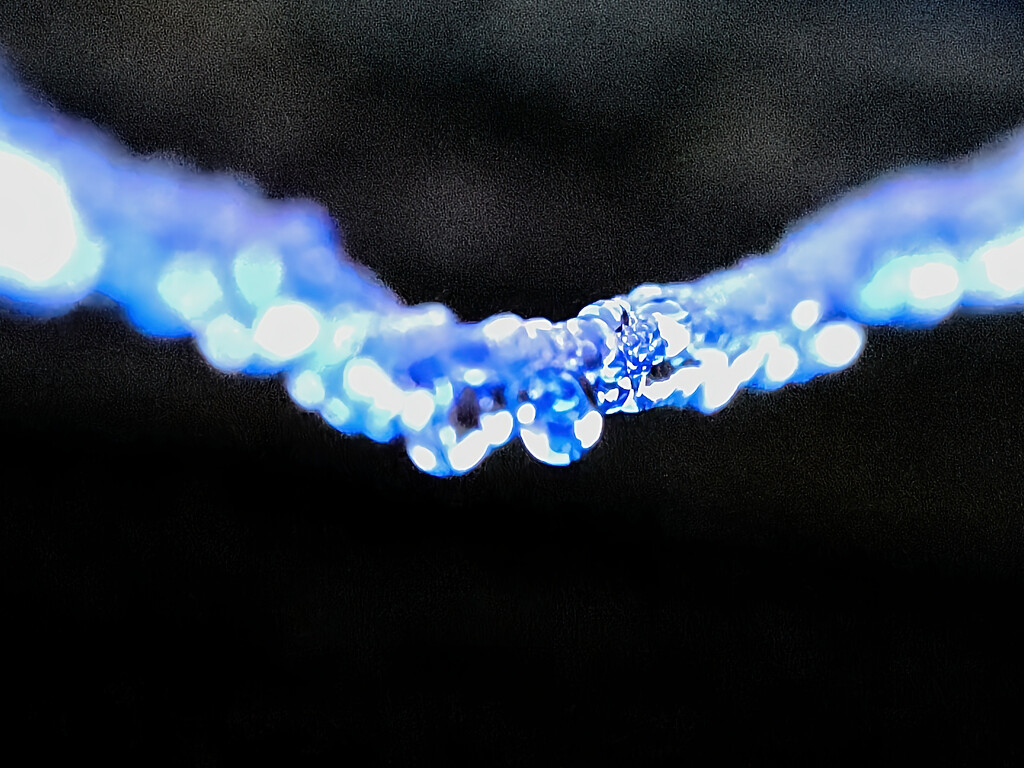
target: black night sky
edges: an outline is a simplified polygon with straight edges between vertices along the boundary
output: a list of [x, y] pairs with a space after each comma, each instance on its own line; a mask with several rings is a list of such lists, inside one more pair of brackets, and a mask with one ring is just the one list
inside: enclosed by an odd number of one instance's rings
[[[114, 314], [81, 309], [48, 323], [0, 315], [0, 428], [8, 451], [0, 469], [4, 747], [42, 764], [57, 755], [141, 764], [411, 765], [886, 764], [1018, 765], [1024, 751], [1024, 482], [1024, 316], [956, 317], [933, 331], [872, 330], [864, 357], [849, 371], [772, 394], [745, 394], [715, 416], [669, 410], [611, 418], [591, 455], [569, 468], [544, 467], [513, 444], [466, 477], [442, 481], [418, 474], [399, 446], [342, 436], [293, 405], [277, 382], [220, 375], [188, 344], [139, 337]], [[0, 6], [0, 48], [25, 85], [56, 108], [102, 125], [138, 152], [248, 175], [275, 197], [307, 196], [326, 205], [343, 230], [348, 252], [410, 302], [443, 301], [469, 321], [501, 311], [559, 319], [644, 281], [686, 280], [772, 247], [788, 227], [858, 184], [908, 165], [959, 158], [1024, 126], [1024, 14], [1006, 2], [767, 2], [749, 6], [661, 1], [282, 2], [5, 0]]]

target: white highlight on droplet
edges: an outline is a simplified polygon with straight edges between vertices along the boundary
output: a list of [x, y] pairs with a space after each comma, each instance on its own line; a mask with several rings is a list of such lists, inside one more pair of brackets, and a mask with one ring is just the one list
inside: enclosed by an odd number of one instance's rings
[[694, 351], [694, 357], [700, 362], [703, 384], [701, 403], [701, 410], [709, 413], [719, 409], [729, 402], [736, 393], [739, 385], [734, 371], [730, 370], [728, 356], [720, 350], [712, 348], [705, 348]]
[[27, 287], [46, 287], [69, 263], [74, 255], [78, 238], [73, 207], [66, 186], [55, 173], [4, 144], [0, 144], [0, 215], [0, 277], [8, 275]]
[[319, 351], [319, 355], [327, 365], [336, 365], [357, 353], [366, 335], [367, 323], [365, 316], [358, 313], [338, 320], [330, 337], [330, 343], [322, 345], [326, 348]]
[[761, 367], [766, 357], [766, 345], [763, 341], [759, 341], [736, 357], [730, 365], [730, 369], [738, 385], [750, 381]]
[[616, 387], [612, 387], [605, 392], [601, 392], [598, 396], [601, 403], [612, 402], [618, 399], [620, 395], [620, 390]]
[[551, 450], [549, 436], [542, 430], [524, 429], [520, 431], [521, 440], [529, 453], [539, 460], [550, 465], [559, 466], [567, 466], [570, 462], [570, 455]]
[[799, 364], [799, 356], [796, 350], [788, 345], [780, 344], [772, 349], [768, 354], [768, 358], [764, 368], [764, 372], [767, 379], [774, 383], [781, 384], [790, 380], [796, 372]]
[[821, 306], [819, 302], [812, 299], [807, 299], [798, 303], [791, 312], [791, 320], [794, 326], [801, 331], [806, 330], [813, 326], [821, 318]]
[[531, 403], [524, 403], [517, 408], [516, 417], [519, 423], [525, 425], [532, 424], [536, 416], [536, 411], [535, 406]]
[[429, 473], [433, 471], [437, 466], [438, 462], [437, 456], [428, 447], [421, 445], [414, 445], [409, 448], [408, 452], [413, 464], [422, 471]]
[[1024, 291], [1024, 237], [1018, 237], [1007, 242], [998, 243], [987, 246], [980, 255], [980, 261], [983, 266], [987, 280], [1005, 296], [1015, 295]]
[[316, 372], [306, 369], [290, 380], [288, 389], [291, 396], [300, 406], [309, 409], [316, 407], [324, 400], [326, 393], [322, 379]]
[[347, 364], [343, 373], [343, 381], [345, 389], [357, 397], [372, 402], [373, 406], [384, 415], [397, 415], [402, 412], [406, 404], [405, 394], [376, 363], [368, 358], [355, 358]]
[[449, 425], [446, 425], [439, 430], [438, 435], [442, 443], [445, 447], [449, 448], [455, 445], [457, 440], [457, 436], [453, 427]]
[[346, 367], [344, 373], [344, 384], [347, 390], [366, 399], [372, 399], [377, 388], [391, 383], [387, 376], [372, 360], [362, 358], [351, 361]]
[[341, 348], [354, 336], [356, 330], [353, 326], [342, 324], [336, 330], [333, 336], [332, 340], [335, 346]]
[[687, 398], [693, 395], [704, 381], [703, 375], [699, 366], [687, 366], [673, 373], [667, 381], [671, 382], [674, 389], [678, 391]]
[[931, 262], [914, 267], [909, 274], [908, 286], [913, 298], [918, 299], [933, 299], [952, 295], [957, 291], [960, 281], [958, 270], [952, 264], [940, 262]]
[[453, 470], [457, 472], [465, 472], [477, 465], [484, 457], [490, 445], [486, 436], [483, 431], [478, 429], [471, 432], [449, 449], [448, 454], [448, 461]]
[[512, 336], [523, 324], [522, 319], [514, 314], [505, 314], [504, 313], [495, 316], [485, 321], [482, 325], [482, 331], [484, 336], [492, 342], [499, 343]]
[[490, 445], [496, 447], [504, 444], [511, 436], [514, 426], [514, 420], [511, 413], [503, 410], [498, 412], [483, 414], [480, 418], [481, 429], [486, 436]]
[[960, 301], [964, 291], [961, 268], [967, 276], [975, 267], [968, 267], [960, 263], [952, 253], [944, 249], [895, 257], [880, 266], [871, 279], [860, 291], [858, 297], [862, 312], [872, 321], [885, 321], [906, 313], [933, 321], [952, 310]]
[[660, 297], [664, 294], [665, 289], [662, 285], [655, 283], [644, 283], [637, 286], [629, 293], [628, 300], [635, 306]]
[[534, 339], [538, 338], [540, 334], [551, 331], [554, 327], [552, 322], [545, 318], [534, 317], [526, 320], [522, 323], [527, 335], [530, 339]]
[[653, 402], [659, 402], [672, 395], [675, 391], [672, 378], [670, 377], [665, 379], [642, 384], [640, 392], [644, 397]]
[[431, 302], [407, 308], [396, 314], [388, 316], [386, 320], [391, 329], [399, 333], [406, 333], [418, 329], [430, 327], [439, 327], [451, 322], [453, 318], [450, 309], [439, 303]]
[[603, 419], [600, 413], [596, 411], [590, 411], [580, 419], [574, 422], [573, 428], [574, 434], [579, 441], [583, 449], [589, 449], [597, 442], [601, 435], [603, 424]]
[[486, 380], [486, 373], [484, 370], [477, 368], [472, 368], [465, 371], [463, 377], [464, 381], [472, 386], [478, 386], [483, 384]]
[[837, 369], [846, 367], [858, 356], [863, 348], [865, 338], [864, 333], [860, 326], [844, 322], [836, 322], [825, 326], [815, 335], [812, 346], [812, 351], [815, 357], [826, 366]]
[[401, 418], [404, 424], [411, 429], [417, 431], [424, 429], [429, 423], [434, 413], [435, 407], [434, 400], [429, 391], [422, 389], [418, 389], [406, 395], [401, 414]]
[[235, 318], [228, 314], [221, 314], [202, 327], [198, 335], [199, 346], [204, 355], [217, 367], [223, 370], [236, 370], [244, 366], [254, 355], [255, 349], [250, 329]]
[[173, 261], [165, 268], [158, 282], [157, 289], [162, 299], [178, 314], [187, 321], [194, 322], [203, 317], [223, 296], [221, 287], [215, 275], [201, 260], [189, 255], [183, 255]]
[[452, 382], [446, 378], [437, 382], [435, 386], [435, 401], [442, 407], [449, 407], [454, 401], [454, 388]]
[[320, 322], [315, 312], [307, 305], [301, 302], [291, 302], [272, 306], [266, 310], [256, 324], [253, 340], [266, 352], [273, 357], [283, 360], [294, 358], [306, 350], [313, 344], [320, 332]]
[[690, 331], [683, 325], [661, 313], [655, 313], [653, 316], [656, 321], [659, 333], [666, 343], [666, 356], [671, 357], [676, 355], [683, 351], [691, 341]]
[[239, 290], [249, 303], [255, 306], [263, 306], [271, 302], [277, 295], [281, 286], [284, 270], [280, 257], [274, 250], [265, 246], [252, 246], [240, 252], [233, 262], [233, 277]]
[[349, 406], [337, 398], [330, 398], [324, 405], [320, 411], [327, 423], [336, 428], [340, 428], [346, 426], [352, 414]]

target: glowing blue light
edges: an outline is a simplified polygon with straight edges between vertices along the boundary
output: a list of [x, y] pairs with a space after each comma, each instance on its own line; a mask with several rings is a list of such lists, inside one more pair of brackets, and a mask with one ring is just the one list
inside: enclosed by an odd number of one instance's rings
[[166, 303], [186, 321], [198, 321], [224, 296], [221, 287], [212, 271], [201, 263], [186, 258], [178, 258], [168, 266], [160, 277], [157, 286], [157, 290]]
[[692, 407], [709, 414], [723, 408], [745, 387], [768, 391], [852, 366], [864, 349], [866, 324], [931, 327], [962, 307], [991, 310], [1024, 305], [1024, 139], [957, 169], [925, 172], [911, 169], [838, 203], [791, 232], [771, 254], [749, 256], [734, 266], [689, 283], [641, 284], [626, 295], [593, 302], [563, 323], [502, 313], [478, 323], [462, 323], [441, 303], [406, 306], [368, 271], [346, 259], [326, 212], [308, 201], [267, 201], [250, 183], [227, 175], [205, 176], [163, 162], [135, 158], [89, 129], [77, 133], [69, 121], [54, 131], [54, 118], [0, 81], [0, 300], [17, 311], [50, 317], [95, 292], [111, 299], [141, 332], [163, 336], [192, 336], [206, 360], [223, 371], [281, 375], [290, 397], [338, 430], [383, 442], [401, 436], [414, 467], [436, 476], [466, 473], [497, 448], [518, 436], [531, 456], [560, 467], [579, 459], [599, 441], [607, 416], [662, 406]]
[[311, 409], [322, 403], [327, 394], [322, 379], [314, 372], [306, 370], [293, 377], [289, 381], [288, 391], [294, 400], [303, 407]]
[[950, 253], [936, 252], [895, 257], [882, 266], [860, 292], [861, 309], [864, 313], [881, 321], [896, 317], [902, 317], [910, 321], [923, 320], [934, 322], [949, 314], [959, 303], [964, 291], [960, 277], [961, 263]]
[[245, 367], [255, 353], [255, 347], [250, 330], [235, 318], [227, 314], [222, 314], [213, 319], [198, 332], [198, 344], [200, 349], [212, 364], [226, 371], [237, 371]]
[[233, 275], [240, 292], [253, 306], [262, 307], [268, 304], [277, 296], [283, 280], [284, 268], [279, 256], [273, 250], [251, 247], [239, 254], [233, 264]]
[[348, 426], [353, 415], [351, 409], [337, 397], [333, 397], [328, 400], [322, 408], [321, 413], [328, 424], [340, 430]]

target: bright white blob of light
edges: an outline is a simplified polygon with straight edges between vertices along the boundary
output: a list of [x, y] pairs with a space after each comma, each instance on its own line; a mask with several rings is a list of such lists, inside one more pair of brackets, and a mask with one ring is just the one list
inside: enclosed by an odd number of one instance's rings
[[881, 266], [859, 293], [860, 308], [871, 322], [884, 322], [907, 315], [933, 322], [956, 308], [964, 292], [960, 272], [962, 265], [952, 254], [944, 250], [896, 257]]
[[807, 299], [800, 302], [795, 306], [791, 314], [791, 320], [794, 326], [799, 330], [806, 330], [813, 326], [821, 317], [821, 306], [819, 302], [811, 299]]
[[490, 446], [487, 436], [482, 430], [473, 430], [448, 450], [448, 461], [453, 470], [460, 472], [468, 471], [482, 460]]
[[415, 431], [420, 431], [428, 425], [435, 411], [435, 404], [430, 392], [423, 389], [418, 389], [406, 395], [401, 414], [401, 419], [406, 426]]
[[424, 472], [430, 473], [434, 471], [438, 464], [438, 459], [434, 452], [425, 446], [416, 444], [410, 447], [408, 451], [410, 457], [415, 466]]
[[43, 289], [57, 287], [74, 290], [76, 283], [82, 283], [96, 274], [100, 265], [99, 251], [94, 246], [84, 247], [80, 240], [75, 212], [66, 187], [56, 173], [7, 145], [0, 143], [0, 279], [6, 277], [29, 289]]
[[911, 295], [913, 299], [926, 300], [945, 297], [954, 293], [959, 286], [959, 275], [956, 268], [952, 264], [940, 262], [928, 262], [911, 269], [908, 282]]
[[684, 325], [661, 313], [655, 313], [654, 317], [656, 321], [659, 333], [666, 343], [665, 354], [670, 357], [677, 355], [685, 349], [690, 342], [691, 338], [689, 331]]
[[520, 430], [520, 438], [528, 452], [542, 462], [555, 466], [568, 466], [571, 458], [568, 454], [552, 450], [548, 434], [541, 429], [527, 427]]
[[863, 348], [865, 339], [863, 330], [859, 326], [844, 322], [837, 322], [826, 325], [815, 335], [812, 345], [812, 353], [823, 364], [831, 368], [838, 369], [844, 368], [854, 361]]
[[253, 337], [256, 344], [271, 356], [281, 360], [291, 359], [305, 351], [313, 344], [320, 332], [320, 321], [312, 309], [302, 302], [291, 302], [272, 306], [266, 310], [256, 324]]
[[695, 350], [694, 357], [701, 362], [700, 369], [703, 379], [703, 385], [700, 410], [706, 413], [711, 413], [719, 409], [731, 400], [738, 390], [739, 384], [734, 372], [730, 370], [728, 355], [720, 350], [712, 348]]
[[1024, 292], [1024, 236], [1019, 235], [988, 245], [979, 252], [977, 258], [983, 268], [984, 277], [1001, 297], [1009, 297], [1018, 295]]
[[584, 450], [591, 448], [599, 439], [602, 431], [603, 423], [603, 419], [600, 413], [596, 411], [589, 411], [580, 419], [575, 422], [573, 426], [574, 434]]
[[343, 375], [344, 385], [347, 391], [364, 400], [372, 402], [375, 409], [394, 415], [401, 413], [406, 404], [403, 391], [395, 384], [387, 373], [375, 362], [368, 358], [356, 358], [346, 365]]
[[527, 425], [532, 424], [536, 416], [536, 409], [533, 404], [527, 402], [518, 407], [516, 414], [516, 417], [520, 424]]
[[514, 420], [511, 413], [503, 410], [493, 413], [484, 414], [480, 418], [481, 429], [491, 445], [496, 447], [504, 444], [511, 436], [514, 426]]
[[782, 344], [769, 351], [767, 360], [764, 367], [764, 373], [769, 382], [780, 385], [789, 381], [795, 374], [799, 366], [799, 356], [796, 350], [788, 345]]

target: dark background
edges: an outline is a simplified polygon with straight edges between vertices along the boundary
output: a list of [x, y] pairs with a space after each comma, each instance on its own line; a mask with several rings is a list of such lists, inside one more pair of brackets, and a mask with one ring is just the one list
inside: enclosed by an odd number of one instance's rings
[[[589, 458], [563, 470], [540, 465], [514, 444], [467, 477], [441, 481], [418, 474], [400, 447], [341, 436], [292, 405], [277, 382], [227, 377], [207, 368], [190, 344], [141, 338], [111, 315], [81, 310], [49, 323], [0, 318], [0, 429], [9, 452], [0, 467], [4, 747], [152, 764], [424, 764], [668, 763], [745, 762], [1020, 764], [1024, 718], [1024, 502], [1023, 319], [959, 316], [931, 332], [872, 330], [866, 354], [852, 370], [770, 395], [744, 394], [718, 415], [666, 410], [610, 420]], [[348, 250], [409, 301], [443, 300], [467, 320], [506, 310], [558, 319], [641, 282], [689, 279], [771, 246], [794, 221], [880, 173], [972, 152], [1024, 123], [1024, 15], [1008, 3], [762, 3], [741, 12], [726, 4], [486, 2], [71, 2], [0, 3], [0, 43], [21, 79], [59, 109], [102, 124], [135, 150], [250, 175], [274, 196], [308, 196], [326, 204], [345, 232]]]

